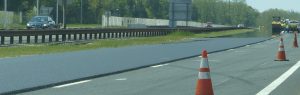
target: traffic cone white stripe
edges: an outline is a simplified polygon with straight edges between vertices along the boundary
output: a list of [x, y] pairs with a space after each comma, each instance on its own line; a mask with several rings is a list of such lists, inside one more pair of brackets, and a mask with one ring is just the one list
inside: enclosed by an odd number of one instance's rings
[[200, 64], [200, 67], [203, 68], [209, 68], [208, 61], [208, 59], [206, 58], [202, 58], [201, 63], [206, 63], [204, 64]]
[[284, 48], [279, 48], [279, 51], [285, 51]]
[[210, 73], [208, 72], [199, 72], [198, 77], [198, 79], [212, 79], [210, 77]]

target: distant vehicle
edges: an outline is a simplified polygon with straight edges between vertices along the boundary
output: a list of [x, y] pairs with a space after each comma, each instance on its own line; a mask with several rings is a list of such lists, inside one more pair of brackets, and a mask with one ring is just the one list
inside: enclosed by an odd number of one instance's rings
[[280, 34], [280, 33], [283, 29], [282, 23], [283, 24], [281, 21], [281, 17], [275, 16], [273, 17], [272, 26], [272, 34], [276, 34], [274, 35], [279, 34]]
[[208, 28], [213, 27], [212, 24], [212, 22], [207, 22], [207, 23], [206, 27], [210, 27]]
[[246, 26], [243, 24], [238, 24], [237, 26], [238, 28], [242, 28]]
[[289, 30], [292, 31], [298, 31], [299, 25], [299, 21], [292, 20], [294, 21], [290, 21], [288, 24]]
[[36, 16], [32, 18], [27, 24], [27, 29], [48, 29], [55, 28], [59, 28], [59, 25], [56, 25], [52, 18], [48, 16]]

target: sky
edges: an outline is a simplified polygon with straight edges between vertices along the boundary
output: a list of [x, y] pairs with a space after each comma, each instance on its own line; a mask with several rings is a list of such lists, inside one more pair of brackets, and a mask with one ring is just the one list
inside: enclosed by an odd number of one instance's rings
[[300, 8], [299, 3], [300, 5], [300, 0], [247, 0], [247, 4], [253, 7], [253, 8], [257, 9], [261, 12], [262, 12], [271, 8], [276, 8], [280, 9], [289, 10], [289, 11], [291, 10], [295, 11], [300, 12]]

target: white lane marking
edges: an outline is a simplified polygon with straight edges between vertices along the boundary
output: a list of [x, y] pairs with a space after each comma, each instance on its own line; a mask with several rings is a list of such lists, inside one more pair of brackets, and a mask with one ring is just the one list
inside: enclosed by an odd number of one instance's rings
[[299, 60], [297, 64], [296, 64], [283, 74], [278, 78], [275, 80], [270, 84], [262, 90], [255, 95], [268, 95], [274, 90], [282, 83], [291, 75], [300, 67], [300, 62]]
[[84, 83], [91, 81], [92, 80], [83, 80], [85, 81], [81, 81], [67, 84], [56, 86], [52, 88], [61, 88], [69, 86], [76, 85]]
[[118, 81], [124, 81], [128, 79], [126, 78], [120, 78], [118, 79], [114, 79]]
[[235, 51], [233, 52], [240, 53], [246, 53], [248, 51]]
[[165, 66], [170, 65], [168, 64], [162, 64], [160, 65], [150, 66], [154, 68]]
[[252, 45], [247, 45], [244, 47], [250, 47]]
[[232, 51], [236, 49], [230, 49], [226, 51]]

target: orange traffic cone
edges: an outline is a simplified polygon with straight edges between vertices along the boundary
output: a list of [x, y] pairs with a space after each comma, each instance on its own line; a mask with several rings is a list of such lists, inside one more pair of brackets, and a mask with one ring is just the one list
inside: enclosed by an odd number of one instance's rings
[[284, 47], [283, 40], [283, 38], [280, 38], [280, 43], [278, 52], [277, 57], [278, 58], [274, 61], [288, 61], [286, 58]]
[[293, 46], [294, 48], [298, 48], [297, 36], [297, 32], [295, 32], [294, 35], [294, 39]]
[[201, 64], [200, 62], [200, 67], [199, 71], [197, 84], [196, 89], [195, 95], [214, 95], [213, 93], [212, 82], [210, 76], [210, 71], [208, 62], [207, 51], [205, 50], [203, 50], [202, 55]]

